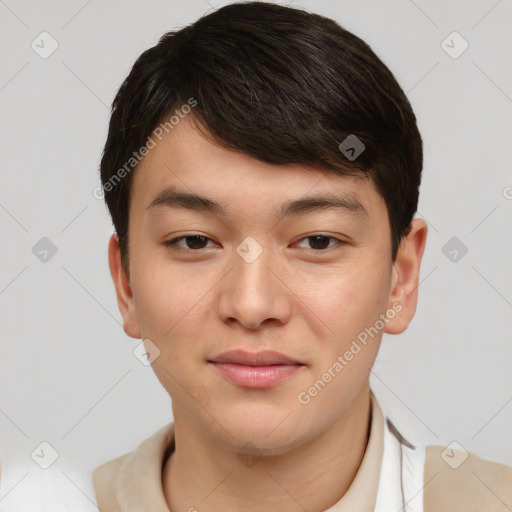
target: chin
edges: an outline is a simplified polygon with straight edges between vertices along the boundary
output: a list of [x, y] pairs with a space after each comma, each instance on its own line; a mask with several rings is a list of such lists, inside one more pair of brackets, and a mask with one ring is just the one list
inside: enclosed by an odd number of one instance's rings
[[283, 421], [289, 413], [283, 414], [281, 408], [281, 413], [266, 417], [261, 414], [257, 419], [250, 415], [240, 419], [232, 417], [228, 420], [222, 421], [217, 415], [219, 422], [226, 430], [216, 425], [216, 435], [221, 437], [223, 443], [229, 446], [235, 452], [249, 455], [270, 456], [276, 456], [284, 454], [302, 444], [307, 434], [301, 431], [300, 427], [305, 428], [304, 422], [297, 424], [297, 417], [292, 421]]

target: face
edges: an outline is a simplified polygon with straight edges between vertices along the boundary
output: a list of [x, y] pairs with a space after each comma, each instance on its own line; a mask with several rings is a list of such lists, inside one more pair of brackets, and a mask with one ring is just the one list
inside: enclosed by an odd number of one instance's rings
[[[321, 434], [345, 413], [367, 383], [383, 332], [396, 333], [403, 331], [414, 314], [418, 273], [427, 229], [419, 219], [393, 265], [391, 258], [391, 237], [386, 206], [371, 181], [336, 175], [324, 170], [301, 165], [273, 166], [211, 143], [185, 118], [144, 158], [132, 178], [129, 217], [129, 276], [121, 269], [118, 243], [113, 236], [110, 246], [110, 265], [127, 335], [144, 339], [148, 352], [160, 353], [152, 363], [155, 373], [172, 398], [175, 422], [184, 421], [211, 435], [217, 441], [236, 450], [250, 439], [264, 454], [281, 454]], [[293, 363], [269, 366], [260, 361], [251, 366], [219, 361], [221, 352], [240, 350], [253, 354], [271, 350], [289, 358]]]

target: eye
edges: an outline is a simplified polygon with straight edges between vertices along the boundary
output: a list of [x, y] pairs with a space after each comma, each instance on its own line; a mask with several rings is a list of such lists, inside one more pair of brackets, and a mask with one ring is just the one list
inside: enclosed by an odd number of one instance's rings
[[312, 235], [305, 237], [300, 241], [308, 241], [310, 245], [310, 248], [317, 250], [323, 250], [328, 249], [332, 247], [337, 244], [330, 245], [329, 244], [329, 240], [333, 241], [338, 242], [338, 244], [343, 244], [344, 242], [334, 237], [329, 236], [320, 234]]
[[[189, 251], [195, 252], [207, 248], [208, 241], [214, 241], [210, 238], [202, 235], [193, 234], [179, 236], [173, 239], [164, 241], [164, 245], [173, 249]], [[344, 242], [334, 237], [320, 234], [314, 234], [300, 240], [299, 244], [305, 241], [309, 244], [309, 248], [317, 252], [332, 248], [336, 245], [343, 244]]]
[[[186, 235], [182, 236], [169, 240], [164, 241], [164, 245], [168, 247], [175, 248], [180, 248], [177, 250], [197, 250], [204, 249], [207, 241], [213, 239], [200, 235], [194, 234], [192, 235]], [[185, 241], [185, 246], [178, 244], [182, 241]]]

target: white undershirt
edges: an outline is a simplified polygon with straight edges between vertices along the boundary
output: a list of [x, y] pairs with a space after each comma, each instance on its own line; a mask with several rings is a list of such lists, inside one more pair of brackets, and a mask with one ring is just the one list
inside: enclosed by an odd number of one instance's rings
[[401, 443], [389, 429], [385, 420], [384, 439], [384, 450], [376, 504], [374, 512], [423, 512], [423, 480], [426, 448], [417, 446], [413, 449]]

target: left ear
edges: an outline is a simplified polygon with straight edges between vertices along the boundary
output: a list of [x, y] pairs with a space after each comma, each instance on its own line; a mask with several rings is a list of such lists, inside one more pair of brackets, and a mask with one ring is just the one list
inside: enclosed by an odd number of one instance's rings
[[417, 305], [420, 267], [426, 243], [428, 228], [424, 220], [416, 218], [411, 221], [411, 229], [408, 235], [402, 240], [392, 269], [391, 288], [389, 297], [388, 308], [395, 310], [396, 314], [386, 325], [384, 332], [391, 334], [399, 334], [406, 330], [415, 313]]

